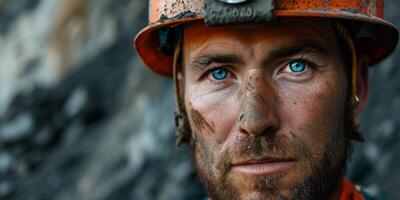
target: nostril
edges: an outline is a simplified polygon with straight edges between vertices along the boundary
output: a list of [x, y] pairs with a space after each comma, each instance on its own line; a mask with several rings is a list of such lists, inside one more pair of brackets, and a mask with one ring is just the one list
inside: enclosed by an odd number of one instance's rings
[[247, 135], [262, 136], [269, 137], [267, 138], [274, 137], [277, 131], [277, 129], [273, 127], [269, 127], [261, 131], [253, 130], [248, 130], [244, 128], [239, 128], [239, 132], [240, 132]]
[[273, 127], [269, 127], [265, 129], [262, 133], [262, 135], [269, 138], [273, 138], [275, 135], [277, 131], [277, 129]]
[[249, 134], [249, 133], [246, 129], [242, 128], [239, 128], [239, 131], [244, 134]]

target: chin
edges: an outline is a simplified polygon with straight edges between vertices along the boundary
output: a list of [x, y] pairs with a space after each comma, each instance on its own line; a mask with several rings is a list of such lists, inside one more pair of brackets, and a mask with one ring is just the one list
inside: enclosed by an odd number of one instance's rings
[[241, 198], [239, 199], [244, 200], [276, 200], [287, 199], [286, 197], [279, 193], [272, 193], [274, 194], [262, 192], [256, 191], [251, 191], [253, 192], [243, 193], [245, 194], [241, 195]]
[[[234, 199], [241, 200], [287, 200], [292, 199], [288, 196], [290, 196], [290, 192], [288, 191], [277, 191], [273, 193], [258, 191], [241, 191], [243, 192], [238, 191], [238, 197]], [[213, 197], [213, 200], [220, 200], [216, 198], [214, 199]], [[228, 199], [231, 200], [235, 200], [233, 199]]]

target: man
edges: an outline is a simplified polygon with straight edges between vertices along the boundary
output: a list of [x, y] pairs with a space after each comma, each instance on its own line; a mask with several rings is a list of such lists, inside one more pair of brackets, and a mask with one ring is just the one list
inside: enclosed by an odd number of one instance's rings
[[368, 65], [377, 63], [389, 55], [397, 45], [398, 33], [394, 26], [383, 20], [383, 1], [337, 1], [241, 0], [206, 0], [202, 1], [152, 0], [150, 4], [150, 19], [151, 25], [138, 34], [135, 43], [139, 55], [149, 67], [160, 74], [173, 75], [176, 84], [177, 106], [176, 118], [177, 130], [177, 144], [187, 142], [191, 145], [194, 163], [201, 178], [208, 190], [210, 199], [344, 199], [367, 199], [370, 198], [345, 178], [346, 162], [351, 153], [351, 140], [364, 141], [358, 130], [357, 118], [365, 107], [368, 93], [367, 76]]

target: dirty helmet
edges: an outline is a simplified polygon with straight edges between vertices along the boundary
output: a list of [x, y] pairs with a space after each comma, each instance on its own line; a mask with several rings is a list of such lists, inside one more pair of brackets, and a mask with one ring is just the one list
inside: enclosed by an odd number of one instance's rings
[[[168, 35], [174, 32], [169, 30], [184, 24], [197, 21], [202, 21], [211, 26], [215, 25], [249, 23], [253, 22], [258, 23], [267, 23], [275, 18], [298, 17], [325, 18], [335, 19], [347, 21], [353, 24], [352, 29], [352, 36], [354, 40], [356, 51], [366, 54], [369, 59], [369, 64], [372, 65], [381, 61], [392, 53], [396, 46], [398, 41], [398, 31], [394, 25], [384, 20], [384, 0], [378, 0], [374, 1], [364, 0], [353, 1], [343, 0], [315, 0], [311, 1], [297, 0], [149, 0], [149, 25], [139, 32], [133, 42], [138, 54], [147, 67], [160, 74], [168, 76], [172, 76], [173, 54], [168, 46], [175, 41], [170, 41]], [[230, 12], [232, 16], [241, 16], [236, 18], [234, 17], [229, 21], [218, 19], [218, 15], [225, 15]]]

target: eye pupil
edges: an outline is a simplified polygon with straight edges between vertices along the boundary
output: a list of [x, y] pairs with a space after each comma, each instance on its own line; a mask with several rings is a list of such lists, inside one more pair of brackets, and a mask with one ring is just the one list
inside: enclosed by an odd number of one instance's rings
[[213, 78], [217, 80], [221, 80], [226, 78], [228, 74], [228, 73], [227, 69], [221, 68], [217, 68], [213, 70], [212, 73]]
[[289, 66], [291, 71], [294, 72], [301, 72], [305, 70], [305, 66], [306, 67], [304, 62], [302, 61], [294, 61], [290, 63]]

